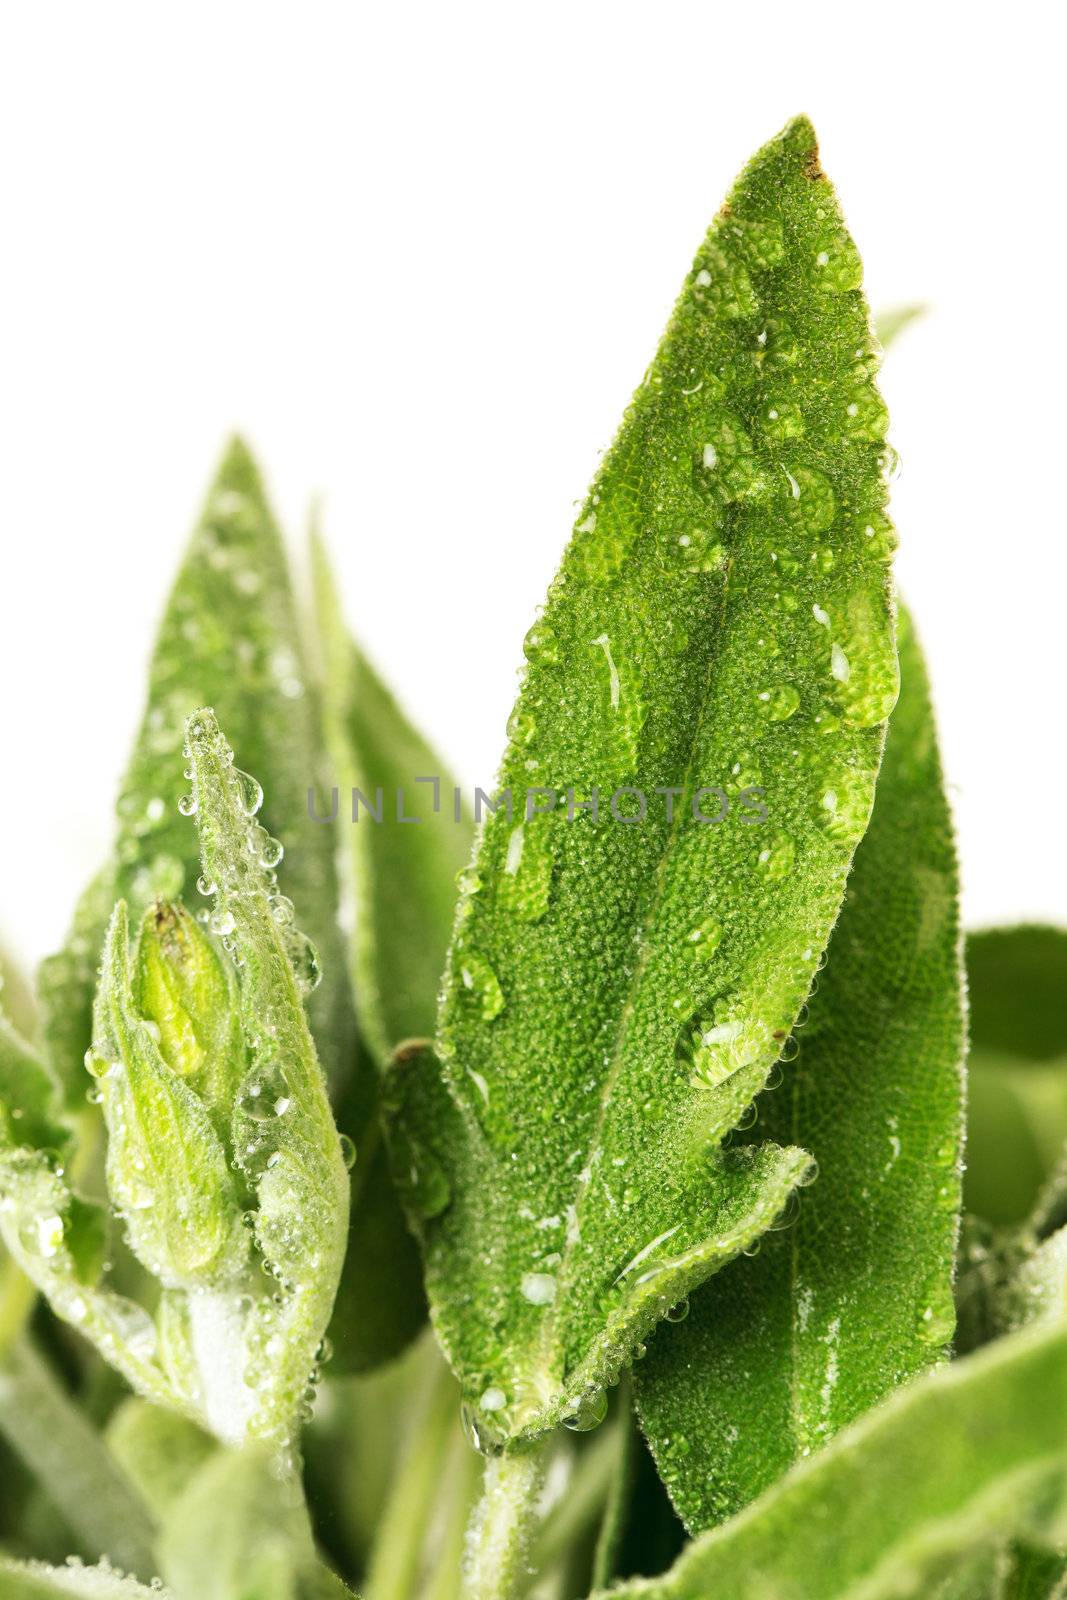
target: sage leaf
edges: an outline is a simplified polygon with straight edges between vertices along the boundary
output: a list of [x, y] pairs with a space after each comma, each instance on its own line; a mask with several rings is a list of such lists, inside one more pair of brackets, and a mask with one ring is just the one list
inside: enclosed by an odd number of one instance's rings
[[166, 1519], [159, 1544], [163, 1572], [177, 1600], [238, 1600], [246, 1595], [259, 1600], [329, 1600], [349, 1594], [343, 1583], [317, 1564], [299, 1482], [294, 1476], [279, 1476], [268, 1452], [251, 1446], [241, 1451], [220, 1451], [193, 1479]]
[[[856, 252], [819, 162], [811, 124], [798, 118], [753, 159], [702, 244], [662, 344], [587, 497], [544, 612], [526, 637], [527, 675], [511, 721], [498, 792], [458, 909], [436, 1039], [448, 1094], [438, 1094], [425, 1061], [403, 1086], [406, 1145], [419, 1145], [443, 1178], [430, 1215], [419, 1215], [434, 1322], [485, 1439], [527, 1441], [562, 1419], [587, 1427], [602, 1411], [602, 1393], [665, 1311], [766, 1232], [809, 1165], [798, 1149], [721, 1147], [761, 1087], [788, 1037], [839, 906], [850, 857], [867, 823], [884, 731], [898, 681], [887, 564], [895, 540], [885, 512], [886, 424]], [[832, 816], [822, 801], [831, 788], [840, 799]]]
[[127, 1397], [108, 1420], [106, 1439], [109, 1450], [158, 1520], [163, 1518], [217, 1446], [211, 1437], [186, 1418], [148, 1403], [137, 1397]]
[[0, 1572], [5, 1600], [76, 1600], [175, 1600], [169, 1590], [157, 1584], [144, 1585], [106, 1565], [89, 1567], [75, 1561], [58, 1568], [38, 1561], [22, 1562], [10, 1560], [0, 1556]]
[[906, 303], [901, 305], [887, 308], [879, 313], [876, 320], [876, 327], [878, 338], [884, 349], [895, 343], [904, 331], [915, 322], [927, 315], [928, 307], [920, 303]]
[[25, 1340], [18, 1343], [0, 1367], [0, 1430], [32, 1471], [77, 1538], [81, 1549], [95, 1557], [103, 1555], [119, 1566], [149, 1578], [156, 1570], [152, 1548], [155, 1531], [154, 1521], [138, 1493], [88, 1419], [69, 1396], [40, 1355]]
[[[361, 1032], [375, 1064], [362, 1064], [338, 1113], [343, 1126], [353, 1131], [358, 1153], [354, 1174], [352, 1232], [334, 1317], [335, 1372], [360, 1372], [396, 1355], [424, 1324], [426, 1307], [418, 1252], [396, 1201], [381, 1140], [376, 1073], [384, 1069], [393, 1046], [410, 1037], [432, 1035], [440, 972], [446, 953], [456, 895], [456, 874], [469, 860], [472, 825], [462, 811], [456, 822], [453, 805], [454, 782], [443, 762], [406, 717], [346, 630], [322, 540], [312, 535], [312, 557], [327, 743], [336, 784], [337, 816], [354, 913], [351, 972]], [[353, 792], [367, 797], [352, 820]], [[381, 1287], [368, 1293], [369, 1281]]]
[[92, 996], [104, 929], [116, 899], [126, 899], [136, 920], [156, 896], [196, 905], [199, 864], [195, 837], [177, 808], [182, 791], [181, 767], [175, 761], [187, 718], [200, 706], [212, 704], [249, 770], [254, 771], [268, 796], [256, 840], [261, 856], [276, 865], [285, 846], [287, 883], [322, 959], [323, 982], [310, 1002], [313, 1030], [328, 1076], [337, 1083], [352, 1069], [351, 1004], [337, 914], [333, 833], [314, 827], [306, 816], [306, 791], [321, 784], [324, 758], [316, 690], [305, 660], [284, 548], [255, 463], [244, 444], [235, 438], [223, 458], [165, 608], [150, 667], [147, 705], [117, 802], [118, 824], [115, 858], [83, 896], [64, 950], [43, 964], [39, 980], [51, 1057], [75, 1104], [83, 1104], [82, 1056], [90, 1042]]
[[970, 934], [967, 943], [967, 969], [972, 1005], [968, 1127], [968, 1158], [964, 1194], [968, 1208], [997, 1226], [1022, 1223], [1067, 1144], [1067, 1033], [1063, 1020], [1062, 997], [1067, 985], [1067, 932], [1046, 925], [1025, 925]]
[[[433, 1035], [440, 974], [447, 950], [456, 898], [456, 878], [470, 858], [474, 827], [466, 807], [456, 804], [456, 783], [444, 762], [410, 721], [345, 627], [323, 544], [317, 534], [311, 539], [318, 639], [323, 661], [325, 719], [332, 770], [338, 781], [338, 822], [343, 833], [354, 901], [352, 969], [360, 1026], [380, 1066], [384, 1067], [393, 1048], [405, 1039]], [[352, 790], [365, 798], [356, 801], [358, 821], [352, 818]]]
[[247, 1313], [246, 1335], [252, 1362], [244, 1377], [256, 1399], [247, 1432], [287, 1444], [325, 1333], [344, 1256], [348, 1219], [348, 1172], [302, 1001], [319, 980], [318, 956], [309, 940], [293, 923], [293, 904], [277, 890], [277, 875], [252, 848], [258, 836], [247, 779], [233, 764], [233, 754], [212, 711], [201, 710], [189, 719], [186, 745], [191, 764], [191, 808], [196, 814], [204, 876], [214, 887], [213, 928], [228, 945], [237, 966], [241, 1024], [248, 1057], [247, 1075], [233, 1107], [231, 1133], [235, 1157], [256, 1195], [252, 1236], [279, 1290], [274, 1298], [259, 1297]]
[[1067, 1445], [1061, 1420], [1067, 1409], [1067, 1329], [1062, 1325], [1013, 1334], [980, 1352], [906, 1386], [787, 1475], [737, 1517], [697, 1537], [664, 1577], [624, 1584], [610, 1595], [655, 1600], [704, 1600], [707, 1595], [773, 1595], [776, 1600], [889, 1600], [930, 1594], [961, 1560], [994, 1547], [1003, 1536], [1029, 1533], [1041, 1538], [1061, 1538], [1067, 1518]]
[[955, 1324], [952, 1292], [962, 1167], [964, 1018], [956, 859], [924, 666], [912, 627], [903, 613], [899, 630], [902, 688], [890, 725], [870, 826], [855, 856], [845, 901], [794, 1064], [786, 1067], [784, 1083], [760, 1099], [759, 1135], [803, 1143], [819, 1161], [819, 1180], [804, 1196], [791, 1227], [765, 1240], [758, 1260], [731, 1266], [696, 1296], [688, 1320], [660, 1330], [635, 1378], [640, 1415], [664, 1479], [689, 1529], [704, 1529], [738, 1510], [899, 1384], [943, 1356]]
[[26, 1145], [39, 1149], [62, 1149], [69, 1139], [69, 1128], [61, 1117], [59, 1089], [46, 1063], [0, 1010], [0, 1149]]

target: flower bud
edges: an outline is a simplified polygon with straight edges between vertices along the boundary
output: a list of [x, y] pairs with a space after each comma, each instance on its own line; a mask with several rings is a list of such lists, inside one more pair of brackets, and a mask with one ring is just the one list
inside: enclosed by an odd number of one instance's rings
[[[214, 1287], [232, 1278], [244, 1265], [248, 1248], [238, 1187], [224, 1144], [194, 1083], [211, 1082], [216, 1067], [210, 1051], [230, 1038], [227, 992], [195, 938], [175, 940], [167, 957], [162, 947], [175, 928], [196, 928], [192, 922], [163, 916], [164, 934], [149, 935], [147, 942], [157, 946], [144, 963], [157, 1015], [147, 1018], [134, 1009], [125, 902], [118, 902], [107, 934], [96, 1005], [94, 1069], [99, 1072], [102, 1104], [108, 1129], [107, 1182], [112, 1202], [125, 1218], [131, 1249], [161, 1283], [170, 1287]], [[181, 1075], [171, 1062], [193, 1069]]]
[[206, 932], [182, 905], [157, 900], [144, 917], [133, 973], [133, 999], [138, 1013], [158, 1030], [158, 1052], [170, 1070], [188, 1082], [205, 1104], [218, 1131], [225, 1139], [238, 1086], [244, 1074], [244, 1052], [232, 976]]

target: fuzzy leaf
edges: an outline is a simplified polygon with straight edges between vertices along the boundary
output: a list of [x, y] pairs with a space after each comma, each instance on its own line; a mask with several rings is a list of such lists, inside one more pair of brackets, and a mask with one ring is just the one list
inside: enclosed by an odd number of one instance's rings
[[324, 776], [316, 695], [305, 665], [284, 549], [255, 464], [242, 442], [234, 439], [225, 454], [167, 604], [151, 662], [147, 707], [118, 799], [116, 860], [85, 893], [64, 950], [43, 965], [40, 983], [51, 1057], [75, 1104], [83, 1104], [85, 1083], [80, 1061], [90, 1042], [91, 999], [104, 929], [116, 898], [126, 899], [136, 920], [155, 896], [198, 904], [196, 882], [200, 869], [195, 837], [177, 808], [184, 786], [176, 758], [187, 717], [199, 706], [212, 704], [245, 762], [268, 792], [260, 848], [274, 860], [273, 834], [285, 845], [287, 885], [323, 958], [323, 983], [309, 1004], [316, 1040], [331, 1081], [340, 1082], [352, 1068], [352, 1015], [342, 943], [336, 922], [337, 894], [333, 835], [306, 818], [306, 791]]
[[954, 1326], [952, 1291], [963, 1140], [963, 993], [955, 854], [924, 668], [912, 628], [901, 618], [902, 694], [892, 718], [871, 823], [856, 855], [844, 906], [795, 1065], [786, 1067], [784, 1084], [760, 1100], [759, 1136], [800, 1142], [818, 1159], [820, 1179], [804, 1197], [793, 1225], [765, 1241], [758, 1260], [732, 1266], [697, 1295], [688, 1320], [661, 1330], [635, 1376], [640, 1415], [671, 1495], [690, 1529], [706, 1528], [735, 1512], [895, 1387], [943, 1355]]
[[348, 1595], [343, 1583], [316, 1563], [306, 1511], [296, 1478], [280, 1477], [268, 1454], [252, 1447], [241, 1451], [221, 1452], [203, 1467], [173, 1507], [159, 1542], [163, 1571], [178, 1600], [317, 1600]]
[[28, 1342], [19, 1343], [0, 1367], [0, 1429], [34, 1474], [79, 1541], [79, 1547], [94, 1558], [103, 1555], [121, 1567], [147, 1577], [155, 1572], [152, 1543], [156, 1529], [148, 1510], [104, 1442]]
[[[543, 615], [526, 638], [527, 671], [500, 777], [516, 808], [490, 816], [458, 912], [437, 1038], [455, 1116], [434, 1126], [413, 1109], [413, 1138], [431, 1138], [452, 1202], [423, 1227], [434, 1323], [484, 1430], [511, 1438], [533, 1436], [571, 1412], [580, 1424], [663, 1311], [758, 1238], [779, 1213], [808, 1158], [773, 1146], [724, 1153], [720, 1147], [764, 1082], [789, 1033], [838, 910], [850, 857], [866, 824], [897, 672], [886, 560], [895, 541], [884, 510], [885, 410], [872, 381], [873, 353], [856, 252], [820, 167], [811, 125], [800, 118], [756, 155], [702, 244], [664, 340], [588, 496]], [[643, 823], [617, 822], [608, 804], [617, 787], [641, 790], [648, 804]], [[621, 816], [640, 810], [633, 793], [615, 800]], [[840, 798], [832, 817], [821, 801], [831, 787]], [[408, 1083], [434, 1096], [429, 1072]], [[599, 790], [600, 815], [579, 808]]]
[[158, 1585], [143, 1585], [108, 1566], [87, 1566], [77, 1563], [56, 1567], [38, 1561], [26, 1562], [11, 1561], [0, 1556], [0, 1591], [6, 1600], [175, 1600], [170, 1591]]
[[292, 902], [277, 893], [276, 876], [255, 857], [255, 801], [212, 712], [204, 709], [190, 719], [187, 730], [192, 779], [191, 803], [196, 813], [204, 875], [215, 887], [214, 930], [229, 944], [238, 967], [240, 1012], [249, 1069], [233, 1109], [232, 1140], [235, 1156], [255, 1191], [254, 1238], [278, 1285], [277, 1303], [260, 1298], [250, 1312], [246, 1333], [252, 1353], [252, 1387], [256, 1397], [249, 1433], [287, 1440], [326, 1329], [343, 1260], [348, 1222], [348, 1175], [302, 1000], [319, 976], [315, 949], [292, 922]]
[[[156, 1024], [135, 1011], [126, 904], [118, 902], [105, 941], [95, 1012], [93, 1062], [107, 1122], [107, 1184], [114, 1209], [125, 1217], [128, 1242], [142, 1263], [167, 1288], [215, 1288], [233, 1280], [248, 1262], [248, 1237], [242, 1221], [242, 1196], [225, 1147], [200, 1096], [164, 1057], [165, 1041]], [[150, 912], [141, 941], [142, 949], [159, 917], [174, 915], [167, 907]], [[222, 1024], [228, 1032], [227, 990], [222, 988]]]
[[964, 1193], [968, 1207], [991, 1223], [1001, 1225], [1022, 1222], [1055, 1166], [1067, 1137], [1067, 1030], [1064, 1026], [1062, 997], [1067, 987], [1067, 931], [1043, 925], [1025, 925], [1013, 928], [993, 929], [968, 936], [967, 963], [972, 1012], [968, 1129], [968, 1159]]
[[[456, 894], [456, 873], [470, 858], [470, 821], [453, 820], [452, 780], [440, 759], [405, 716], [347, 633], [322, 542], [314, 535], [312, 545], [318, 639], [323, 661], [325, 726], [337, 790], [337, 817], [354, 905], [352, 976], [361, 1030], [379, 1072], [400, 1040], [432, 1033], [440, 972], [445, 957]], [[338, 1116], [355, 1140], [358, 1156], [353, 1176], [353, 1215], [350, 1242], [331, 1332], [336, 1355], [335, 1372], [358, 1372], [396, 1355], [424, 1324], [426, 1307], [418, 1252], [396, 1201], [381, 1140], [376, 1077], [368, 1062], [356, 1073]], [[372, 804], [381, 789], [381, 822], [375, 822], [364, 808], [352, 822], [352, 789], [360, 790]], [[399, 822], [396, 794], [404, 794], [403, 816], [419, 816], [420, 822]], [[432, 811], [435, 793], [442, 803], [440, 813]], [[438, 785], [415, 783], [419, 777], [435, 779]]]
[[[324, 660], [326, 728], [338, 796], [337, 828], [341, 828], [354, 892], [353, 979], [361, 1027], [381, 1067], [400, 1041], [433, 1033], [440, 973], [446, 954], [456, 898], [456, 877], [469, 861], [474, 828], [468, 815], [454, 816], [454, 779], [437, 753], [411, 723], [344, 627], [323, 544], [315, 537], [312, 549], [316, 594], [317, 633]], [[361, 804], [358, 822], [350, 814], [354, 787], [376, 806], [376, 791], [382, 790], [380, 823]]]
[[69, 1131], [60, 1118], [58, 1085], [34, 1048], [20, 1035], [4, 1013], [0, 1010], [0, 1145], [27, 1145], [37, 1149], [61, 1149], [67, 1142]]
[[157, 1519], [164, 1517], [196, 1473], [216, 1449], [215, 1441], [189, 1420], [131, 1396], [122, 1403], [109, 1419], [106, 1432], [108, 1448]]
[[1060, 1538], [1067, 1527], [1067, 1443], [1062, 1422], [1067, 1410], [1067, 1328], [1062, 1326], [1019, 1333], [904, 1388], [791, 1472], [737, 1517], [697, 1538], [665, 1576], [612, 1589], [612, 1600], [705, 1600], [710, 1594], [795, 1600], [899, 1600], [935, 1594], [957, 1565], [1014, 1533]]

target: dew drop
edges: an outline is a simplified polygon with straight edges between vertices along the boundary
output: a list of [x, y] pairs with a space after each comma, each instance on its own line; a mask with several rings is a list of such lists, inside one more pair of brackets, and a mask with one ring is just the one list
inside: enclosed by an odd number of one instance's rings
[[178, 805], [178, 810], [181, 815], [187, 817], [195, 815], [197, 811], [197, 800], [193, 794], [189, 793], [179, 798]]
[[246, 815], [253, 816], [258, 812], [263, 802], [263, 790], [258, 781], [250, 774], [234, 766], [233, 775], [237, 783], [240, 803]]
[[565, 1427], [574, 1432], [590, 1432], [602, 1423], [607, 1414], [608, 1406], [607, 1394], [602, 1388], [581, 1395], [575, 1406], [564, 1415], [562, 1419]]
[[357, 1157], [357, 1151], [354, 1141], [346, 1134], [342, 1133], [338, 1136], [342, 1159], [346, 1169], [351, 1171], [355, 1165]]
[[520, 1291], [524, 1299], [535, 1306], [548, 1306], [555, 1301], [557, 1289], [557, 1280], [553, 1274], [538, 1272], [529, 1272], [523, 1275], [520, 1284]]
[[501, 985], [489, 963], [476, 955], [460, 954], [459, 974], [464, 990], [477, 1003], [482, 1020], [492, 1021], [503, 1011], [506, 1001]]
[[757, 695], [757, 703], [760, 714], [765, 720], [772, 722], [783, 722], [794, 714], [800, 705], [800, 696], [794, 685], [786, 683], [778, 683], [759, 691]]
[[710, 959], [717, 949], [723, 936], [723, 925], [713, 916], [708, 916], [692, 928], [686, 936], [686, 948], [691, 956], [700, 960]]
[[775, 882], [784, 879], [792, 869], [795, 861], [795, 843], [786, 832], [778, 831], [763, 846], [757, 854], [756, 863], [757, 871], [768, 881]]

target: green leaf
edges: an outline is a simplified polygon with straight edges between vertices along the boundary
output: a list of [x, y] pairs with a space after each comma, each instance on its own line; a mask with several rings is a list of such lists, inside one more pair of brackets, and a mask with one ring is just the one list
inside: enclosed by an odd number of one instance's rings
[[[105, 941], [95, 1012], [94, 1043], [89, 1059], [98, 1081], [107, 1125], [107, 1184], [113, 1208], [125, 1218], [129, 1246], [152, 1274], [167, 1288], [218, 1288], [234, 1280], [247, 1264], [249, 1240], [242, 1218], [242, 1193], [224, 1144], [201, 1097], [164, 1055], [174, 1049], [153, 1018], [135, 1010], [126, 904], [118, 902]], [[140, 944], [139, 966], [157, 923], [170, 922], [176, 913], [160, 903], [147, 917]], [[220, 1031], [229, 1035], [228, 990], [221, 984]], [[206, 938], [196, 929], [199, 940], [210, 950]]]
[[152, 1518], [135, 1489], [83, 1413], [72, 1402], [40, 1356], [25, 1341], [17, 1345], [0, 1368], [0, 1429], [43, 1486], [88, 1555], [104, 1556], [120, 1566], [148, 1577], [155, 1571], [152, 1543], [155, 1531]]
[[144, 1307], [101, 1286], [102, 1246], [90, 1251], [83, 1241], [99, 1211], [77, 1198], [49, 1152], [0, 1151], [0, 1230], [19, 1264], [45, 1294], [58, 1315], [75, 1325], [139, 1393], [201, 1422], [227, 1444], [268, 1437], [284, 1455], [306, 1410], [343, 1260], [348, 1220], [348, 1172], [303, 1003], [318, 979], [317, 957], [261, 848], [256, 813], [262, 795], [258, 782], [239, 769], [212, 713], [204, 710], [189, 719], [187, 745], [192, 791], [181, 809], [197, 818], [203, 873], [215, 900], [207, 934], [163, 902], [147, 914], [136, 958], [129, 951], [125, 902], [117, 905], [105, 944], [89, 1065], [97, 1079], [108, 1125], [108, 1194], [134, 1252], [162, 1290], [154, 1323]]
[[[319, 644], [324, 659], [326, 728], [338, 795], [337, 828], [341, 829], [354, 891], [353, 979], [362, 1029], [381, 1067], [400, 1041], [433, 1033], [440, 974], [448, 944], [456, 898], [456, 878], [470, 858], [474, 826], [464, 810], [455, 818], [455, 780], [441, 759], [410, 721], [345, 629], [322, 541], [314, 536], [312, 546]], [[357, 821], [352, 821], [352, 789], [358, 789], [375, 808], [381, 790], [380, 823], [361, 801]]]
[[[354, 1172], [352, 1229], [331, 1332], [337, 1372], [361, 1372], [399, 1353], [425, 1322], [426, 1304], [417, 1249], [396, 1200], [381, 1135], [376, 1079], [393, 1046], [405, 1038], [432, 1033], [440, 971], [445, 957], [456, 894], [455, 874], [470, 856], [471, 828], [467, 819], [453, 820], [453, 780], [438, 756], [412, 726], [347, 633], [322, 542], [315, 533], [312, 544], [318, 640], [323, 664], [325, 726], [337, 792], [337, 821], [356, 914], [352, 940], [352, 976], [361, 1028], [375, 1065], [364, 1057], [338, 1113], [342, 1126], [351, 1131], [359, 1154]], [[352, 792], [358, 788], [374, 807], [381, 790], [380, 823], [364, 807], [352, 821]], [[419, 822], [399, 822], [399, 815], [420, 817]], [[415, 783], [418, 777], [436, 779], [436, 785]], [[442, 806], [439, 814], [432, 810], [435, 794]]]
[[69, 1130], [60, 1119], [58, 1087], [46, 1064], [0, 1009], [0, 1145], [27, 1145], [37, 1149], [63, 1149], [69, 1137]]
[[134, 1397], [125, 1399], [108, 1421], [106, 1434], [108, 1448], [157, 1519], [163, 1518], [197, 1472], [216, 1449], [215, 1441], [191, 1421]]
[[1067, 1029], [1064, 1025], [1062, 997], [1067, 988], [1067, 932], [1045, 925], [1025, 925], [970, 934], [967, 943], [968, 980], [972, 1006], [967, 1168], [964, 1191], [967, 1207], [996, 1225], [1019, 1223], [1026, 1217], [1067, 1142]]
[[174, 1506], [165, 1523], [159, 1546], [164, 1576], [173, 1589], [175, 1600], [320, 1600], [347, 1595], [344, 1585], [316, 1563], [304, 1504], [296, 1477], [280, 1476], [267, 1451], [250, 1447], [242, 1451], [222, 1451], [203, 1467]]
[[844, 906], [794, 1065], [786, 1067], [785, 1082], [760, 1100], [759, 1136], [803, 1144], [818, 1158], [820, 1176], [788, 1229], [765, 1240], [758, 1260], [730, 1267], [696, 1296], [689, 1319], [661, 1330], [636, 1375], [640, 1415], [672, 1498], [690, 1529], [709, 1527], [754, 1499], [799, 1457], [808, 1455], [901, 1383], [943, 1355], [954, 1326], [952, 1283], [959, 1208], [963, 1126], [963, 986], [953, 831], [944, 792], [925, 671], [912, 628], [901, 618], [902, 693], [891, 721], [870, 827], [856, 854]]
[[887, 308], [878, 314], [876, 321], [876, 329], [879, 340], [885, 349], [896, 342], [904, 331], [915, 322], [926, 316], [928, 307], [920, 303], [908, 303], [901, 305]]
[[307, 791], [321, 785], [324, 759], [316, 692], [305, 663], [284, 549], [256, 467], [243, 442], [234, 439], [224, 456], [165, 609], [151, 664], [146, 710], [119, 796], [116, 856], [81, 901], [66, 946], [42, 966], [40, 985], [51, 1057], [76, 1106], [84, 1102], [83, 1054], [90, 1042], [91, 999], [104, 929], [116, 898], [126, 899], [136, 920], [156, 895], [196, 905], [199, 862], [195, 837], [177, 808], [183, 787], [178, 751], [187, 717], [201, 705], [212, 705], [242, 758], [268, 792], [259, 847], [273, 861], [281, 841], [287, 852], [286, 879], [321, 957], [324, 981], [309, 1003], [315, 1037], [331, 1082], [341, 1082], [353, 1066], [352, 1015], [343, 947], [336, 920], [337, 894], [333, 833], [314, 826], [307, 816]]
[[740, 1515], [695, 1539], [666, 1576], [612, 1589], [611, 1597], [640, 1596], [647, 1600], [704, 1600], [711, 1595], [774, 1596], [774, 1600], [896, 1600], [931, 1594], [957, 1562], [1015, 1533], [1061, 1538], [1067, 1519], [1067, 1443], [1062, 1420], [1067, 1411], [1067, 1327], [1018, 1333], [904, 1388], [791, 1472]]
[[213, 930], [227, 943], [238, 969], [239, 1007], [249, 1067], [232, 1112], [231, 1136], [235, 1157], [258, 1202], [252, 1220], [254, 1240], [278, 1287], [272, 1300], [261, 1296], [246, 1313], [245, 1335], [251, 1359], [245, 1381], [255, 1397], [247, 1431], [287, 1442], [325, 1333], [344, 1256], [348, 1219], [349, 1177], [302, 1001], [318, 980], [317, 958], [308, 938], [292, 923], [293, 904], [277, 891], [277, 876], [254, 850], [259, 828], [254, 819], [258, 786], [233, 765], [233, 755], [212, 712], [204, 709], [190, 718], [187, 731], [192, 780], [191, 809], [196, 812], [204, 876], [214, 887]]
[[143, 1585], [107, 1566], [88, 1567], [77, 1563], [55, 1567], [39, 1562], [20, 1562], [8, 1560], [0, 1556], [0, 1576], [4, 1600], [60, 1600], [64, 1597], [73, 1597], [77, 1600], [174, 1600], [169, 1591], [159, 1586]]
[[[701, 246], [662, 345], [594, 482], [542, 616], [525, 640], [528, 666], [499, 780], [514, 801], [488, 818], [458, 912], [437, 1037], [449, 1095], [438, 1096], [426, 1065], [406, 1074], [402, 1167], [416, 1143], [443, 1176], [428, 1217], [416, 1198], [436, 1327], [484, 1435], [529, 1440], [567, 1415], [580, 1427], [597, 1416], [602, 1391], [666, 1310], [764, 1233], [809, 1165], [800, 1150], [721, 1148], [764, 1082], [790, 1031], [839, 907], [850, 857], [867, 821], [897, 670], [886, 560], [895, 541], [885, 513], [885, 411], [871, 376], [874, 363], [858, 257], [818, 161], [811, 125], [799, 118], [754, 158]], [[609, 804], [617, 788], [642, 791], [648, 806], [643, 823], [616, 821]], [[633, 792], [615, 800], [621, 816], [640, 809]]]

